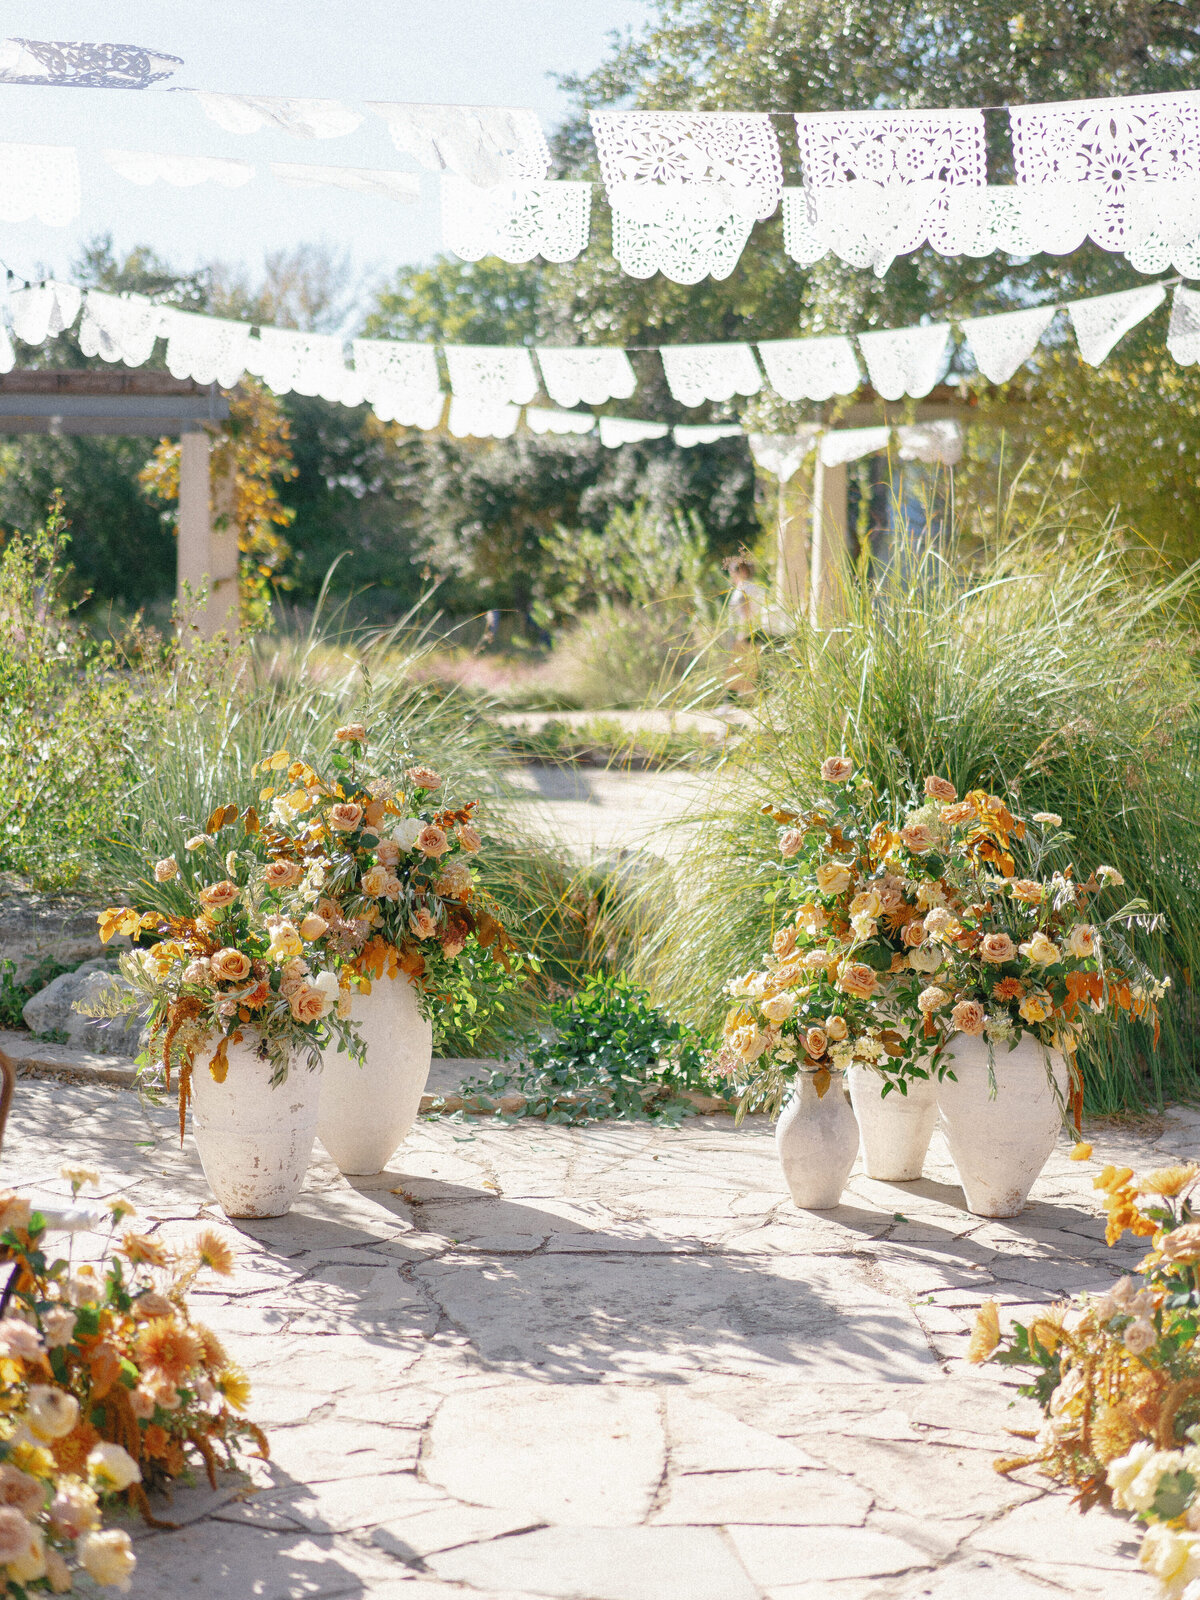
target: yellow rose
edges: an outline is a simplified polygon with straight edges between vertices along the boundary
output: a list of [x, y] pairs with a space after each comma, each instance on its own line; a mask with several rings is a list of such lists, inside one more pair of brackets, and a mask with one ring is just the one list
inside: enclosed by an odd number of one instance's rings
[[848, 1031], [848, 1027], [843, 1017], [835, 1014], [825, 1019], [824, 1030], [829, 1040], [840, 1042], [846, 1039]]
[[277, 925], [270, 930], [270, 940], [267, 957], [274, 962], [283, 962], [299, 957], [303, 949], [302, 942], [294, 926], [286, 921]]
[[385, 867], [377, 865], [369, 869], [363, 876], [361, 882], [362, 892], [371, 897], [377, 898], [383, 895], [387, 886], [390, 875]]
[[301, 921], [298, 931], [302, 940], [310, 942], [320, 938], [328, 930], [328, 924], [324, 918], [314, 912], [310, 912]]
[[795, 1010], [796, 999], [792, 994], [785, 992], [772, 995], [761, 1002], [761, 1009], [764, 1016], [770, 1021], [776, 1023], [781, 1023], [789, 1019]]
[[107, 1442], [98, 1444], [91, 1451], [87, 1459], [88, 1474], [92, 1485], [102, 1493], [120, 1493], [134, 1483], [141, 1481], [141, 1471], [133, 1457], [119, 1445]]
[[1037, 965], [1045, 967], [1058, 961], [1061, 955], [1059, 948], [1039, 929], [1030, 940], [1020, 945], [1020, 953]]
[[1077, 924], [1071, 931], [1068, 937], [1066, 947], [1070, 955], [1078, 959], [1086, 959], [1095, 955], [1098, 943], [1098, 932], [1091, 924]]
[[839, 862], [829, 862], [821, 865], [816, 871], [816, 880], [820, 892], [827, 895], [837, 895], [847, 891], [852, 881], [850, 869]]
[[1027, 996], [1019, 1006], [1019, 1013], [1026, 1022], [1034, 1024], [1044, 1021], [1051, 1013], [1052, 1008], [1048, 995], [1034, 993]]
[[851, 900], [849, 910], [852, 917], [863, 915], [873, 919], [879, 917], [883, 908], [880, 896], [874, 888], [859, 891]]
[[87, 1533], [77, 1544], [77, 1555], [86, 1572], [100, 1585], [122, 1588], [127, 1587], [129, 1579], [136, 1566], [136, 1558], [129, 1535], [122, 1529], [109, 1529], [103, 1531]]

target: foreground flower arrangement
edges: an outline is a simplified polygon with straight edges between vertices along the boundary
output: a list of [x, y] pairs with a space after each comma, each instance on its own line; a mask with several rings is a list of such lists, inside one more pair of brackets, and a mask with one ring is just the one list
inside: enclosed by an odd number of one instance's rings
[[1079, 1296], [1001, 1338], [997, 1304], [982, 1306], [971, 1341], [970, 1359], [1033, 1369], [1033, 1380], [1020, 1391], [1038, 1401], [1046, 1419], [1031, 1455], [996, 1463], [1001, 1472], [1032, 1464], [1074, 1492], [1081, 1509], [1105, 1499], [1145, 1524], [1141, 1564], [1161, 1581], [1164, 1600], [1200, 1600], [1200, 1227], [1197, 1205], [1198, 1169], [1195, 1163], [1158, 1170], [1138, 1181], [1129, 1168], [1107, 1167], [1094, 1179], [1109, 1218], [1108, 1242], [1113, 1245], [1125, 1231], [1151, 1240], [1151, 1249], [1137, 1269], [1141, 1282], [1125, 1276], [1104, 1296]]
[[[199, 1465], [215, 1487], [217, 1465], [237, 1466], [239, 1448], [251, 1444], [265, 1457], [267, 1444], [258, 1427], [238, 1415], [249, 1401], [249, 1384], [211, 1331], [191, 1320], [186, 1295], [201, 1270], [232, 1271], [230, 1248], [214, 1233], [200, 1233], [189, 1250], [175, 1251], [156, 1239], [127, 1230], [95, 1263], [50, 1258], [45, 1249], [45, 1222], [25, 1200], [10, 1192], [0, 1195], [0, 1256], [14, 1276], [0, 1325], [0, 1572], [7, 1581], [2, 1593], [70, 1592], [78, 1568], [97, 1584], [126, 1590], [136, 1561], [128, 1532], [102, 1526], [102, 1507], [120, 1496], [156, 1525], [146, 1490], [162, 1489]], [[111, 1208], [113, 1234], [133, 1217], [132, 1208], [119, 1200]], [[81, 1169], [65, 1169], [75, 1193], [96, 1175]]]
[[[774, 897], [782, 921], [764, 962], [727, 986], [736, 1003], [726, 1018], [719, 1068], [739, 1085], [745, 1106], [777, 1111], [798, 1072], [813, 1071], [822, 1095], [831, 1075], [858, 1061], [886, 1075], [888, 1089], [906, 1093], [912, 1081], [951, 1071], [945, 1048], [954, 1033], [985, 1040], [992, 1065], [997, 1045], [1011, 1049], [1026, 1035], [1073, 1058], [1085, 1028], [1121, 1011], [1156, 1023], [1155, 1004], [1165, 988], [1137, 962], [1118, 931], [1146, 907], [1134, 901], [1100, 921], [1092, 905], [1101, 892], [1124, 882], [1107, 866], [1081, 882], [1070, 867], [1047, 871], [1048, 858], [1071, 842], [1058, 816], [1036, 812], [1029, 823], [1014, 817], [1000, 798], [976, 789], [960, 801], [950, 782], [933, 775], [924, 781], [925, 802], [898, 816], [845, 757], [830, 757], [820, 769], [830, 800], [808, 812], [765, 806], [763, 811], [779, 825], [780, 877]], [[1104, 957], [1106, 938], [1119, 950], [1119, 965]]]

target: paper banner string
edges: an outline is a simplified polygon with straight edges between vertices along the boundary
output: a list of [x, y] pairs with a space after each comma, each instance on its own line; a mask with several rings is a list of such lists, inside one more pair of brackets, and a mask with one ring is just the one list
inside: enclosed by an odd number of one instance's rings
[[613, 417], [602, 417], [598, 420], [600, 443], [607, 448], [616, 448], [621, 445], [665, 438], [671, 430], [668, 424]]
[[354, 132], [364, 121], [363, 115], [335, 100], [242, 95], [196, 90], [189, 90], [211, 120], [228, 132], [245, 135], [263, 131], [283, 131], [295, 137], [311, 139], [342, 137]]
[[54, 337], [73, 326], [82, 305], [83, 293], [76, 285], [51, 280], [39, 284], [11, 290], [8, 302], [13, 333], [24, 343], [39, 345], [49, 337]]
[[519, 405], [490, 400], [475, 394], [463, 395], [452, 395], [447, 425], [449, 433], [455, 437], [508, 438], [514, 434], [520, 420], [521, 410]]
[[1200, 361], [1200, 293], [1178, 284], [1175, 289], [1167, 340], [1167, 348], [1173, 359], [1182, 365], [1189, 365]]
[[167, 309], [163, 312], [162, 333], [167, 339], [166, 363], [168, 371], [178, 379], [190, 378], [201, 384], [216, 384], [225, 389], [234, 387], [240, 380], [250, 358], [251, 325]]
[[890, 441], [890, 430], [887, 425], [849, 430], [837, 430], [825, 433], [820, 440], [819, 450], [821, 463], [827, 467], [837, 467], [887, 449]]
[[108, 362], [120, 362], [131, 367], [142, 366], [151, 355], [164, 318], [164, 310], [145, 297], [137, 295], [116, 296], [89, 289], [85, 296], [79, 334], [80, 348], [85, 356], [97, 356]]
[[693, 407], [709, 402], [725, 402], [737, 395], [749, 396], [760, 392], [762, 377], [749, 344], [727, 343], [723, 344], [663, 346], [660, 353], [669, 388], [673, 397], [683, 405]]
[[0, 83], [61, 87], [143, 89], [170, 76], [182, 63], [182, 58], [159, 51], [124, 44], [29, 40], [21, 37], [0, 40]]
[[444, 246], [462, 259], [475, 262], [491, 254], [511, 263], [525, 263], [539, 256], [550, 262], [561, 263], [577, 258], [586, 248], [590, 237], [591, 183], [579, 182], [512, 183], [483, 188], [449, 172], [442, 177], [442, 222]]
[[744, 431], [740, 425], [676, 425], [673, 430], [674, 443], [681, 448], [690, 448], [709, 444], [733, 437], [741, 437]]
[[624, 349], [596, 347], [555, 347], [539, 346], [536, 353], [546, 393], [561, 407], [568, 408], [584, 404], [593, 406], [602, 404], [611, 399], [628, 399], [636, 389], [636, 375]]
[[1071, 302], [1066, 307], [1075, 332], [1081, 358], [1090, 365], [1099, 366], [1121, 338], [1160, 305], [1166, 299], [1166, 290], [1160, 283], [1129, 291]]
[[530, 430], [539, 435], [583, 435], [592, 432], [596, 424], [596, 417], [588, 412], [556, 410], [529, 406], [525, 412], [525, 421]]
[[889, 186], [932, 180], [953, 186], [982, 185], [986, 180], [985, 124], [981, 110], [862, 111], [794, 115], [805, 187], [820, 189], [862, 179]]
[[963, 319], [960, 326], [978, 368], [989, 381], [997, 384], [1007, 382], [1028, 359], [1057, 313], [1057, 307], [1050, 306], [974, 319]]
[[895, 401], [907, 395], [918, 399], [927, 395], [944, 373], [949, 356], [952, 336], [950, 324], [933, 324], [912, 328], [858, 334], [858, 339], [873, 387], [884, 400]]
[[825, 401], [836, 395], [855, 393], [862, 381], [859, 365], [850, 339], [843, 336], [825, 338], [760, 342], [757, 347], [770, 384], [780, 397], [789, 401], [809, 400]]
[[898, 426], [896, 430], [899, 457], [901, 461], [952, 467], [961, 460], [964, 447], [964, 434], [961, 425], [956, 420], [936, 420], [927, 422]]
[[254, 177], [254, 165], [237, 160], [189, 155], [109, 149], [104, 152], [106, 163], [123, 178], [143, 186], [163, 182], [180, 187], [191, 187], [207, 182], [213, 182], [228, 188], [242, 187]]
[[427, 170], [454, 174], [482, 188], [506, 182], [545, 180], [550, 164], [550, 152], [536, 112], [527, 109], [376, 102], [367, 102], [368, 108], [386, 120], [395, 148], [416, 158]]
[[782, 189], [782, 169], [778, 138], [767, 114], [731, 112], [672, 112], [633, 110], [629, 111], [591, 111], [590, 120], [605, 186], [612, 209], [635, 217], [648, 215], [639, 208], [658, 193], [696, 188], [710, 191], [722, 209], [753, 221], [770, 216], [777, 207]]
[[397, 170], [272, 162], [269, 167], [273, 177], [290, 186], [302, 188], [333, 187], [382, 197], [399, 203], [411, 203], [419, 200], [421, 191], [419, 175]]
[[472, 346], [461, 345], [443, 347], [453, 394], [482, 403], [523, 405], [533, 400], [539, 386], [530, 350], [520, 347]]
[[822, 430], [817, 425], [802, 425], [793, 436], [768, 435], [760, 433], [751, 433], [748, 437], [751, 453], [756, 465], [776, 477], [781, 486], [789, 482], [802, 465]]
[[430, 409], [435, 399], [441, 404], [440, 381], [435, 346], [397, 341], [359, 339], [352, 342], [355, 367], [366, 398], [374, 403], [376, 396], [385, 395], [391, 404], [419, 414]]

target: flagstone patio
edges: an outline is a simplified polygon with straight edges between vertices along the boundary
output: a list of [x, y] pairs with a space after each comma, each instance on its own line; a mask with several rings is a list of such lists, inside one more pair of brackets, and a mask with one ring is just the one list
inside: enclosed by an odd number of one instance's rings
[[[269, 1431], [273, 1460], [246, 1483], [182, 1490], [166, 1513], [183, 1525], [175, 1533], [139, 1529], [133, 1596], [282, 1600], [369, 1595], [379, 1600], [516, 1600], [537, 1595], [592, 1600], [1135, 1600], [1154, 1589], [1134, 1568], [1138, 1540], [1130, 1523], [1101, 1511], [1082, 1517], [1032, 1473], [998, 1476], [992, 1458], [1023, 1448], [1006, 1430], [1032, 1426], [1036, 1415], [993, 1368], [971, 1369], [962, 1358], [975, 1305], [992, 1295], [1016, 1313], [1073, 1289], [1104, 1288], [1139, 1252], [1105, 1249], [1088, 1166], [1068, 1162], [1065, 1141], [1020, 1219], [990, 1224], [967, 1214], [938, 1140], [922, 1183], [890, 1186], [856, 1175], [838, 1212], [799, 1213], [784, 1196], [768, 1125], [713, 1117], [673, 1130], [616, 1124], [586, 1129], [423, 1122], [386, 1175], [352, 1184], [322, 1163], [289, 1219], [224, 1227], [240, 1248], [238, 1272], [196, 1298], [198, 1309], [253, 1377], [252, 1413]], [[216, 1218], [190, 1138], [180, 1150], [173, 1107], [144, 1107], [129, 1090], [23, 1080], [4, 1147], [5, 1182], [61, 1197], [60, 1161], [90, 1162], [170, 1236], [197, 1217]], [[1196, 1153], [1200, 1113], [1184, 1109], [1133, 1130], [1096, 1130], [1096, 1155], [1141, 1166]]]

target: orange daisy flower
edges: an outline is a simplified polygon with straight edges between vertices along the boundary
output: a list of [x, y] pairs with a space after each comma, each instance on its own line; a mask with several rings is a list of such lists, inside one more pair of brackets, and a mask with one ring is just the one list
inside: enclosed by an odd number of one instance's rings
[[995, 999], [1003, 1001], [1013, 1000], [1022, 998], [1025, 993], [1025, 988], [1021, 981], [1014, 977], [1003, 977], [994, 985], [993, 994]]
[[204, 1353], [204, 1345], [190, 1327], [173, 1319], [157, 1318], [146, 1324], [137, 1337], [136, 1348], [139, 1365], [151, 1369], [178, 1386], [184, 1381], [188, 1373], [200, 1364]]
[[235, 1261], [234, 1251], [230, 1243], [214, 1230], [206, 1230], [197, 1236], [195, 1243], [196, 1252], [202, 1265], [222, 1276], [231, 1275], [234, 1269]]

